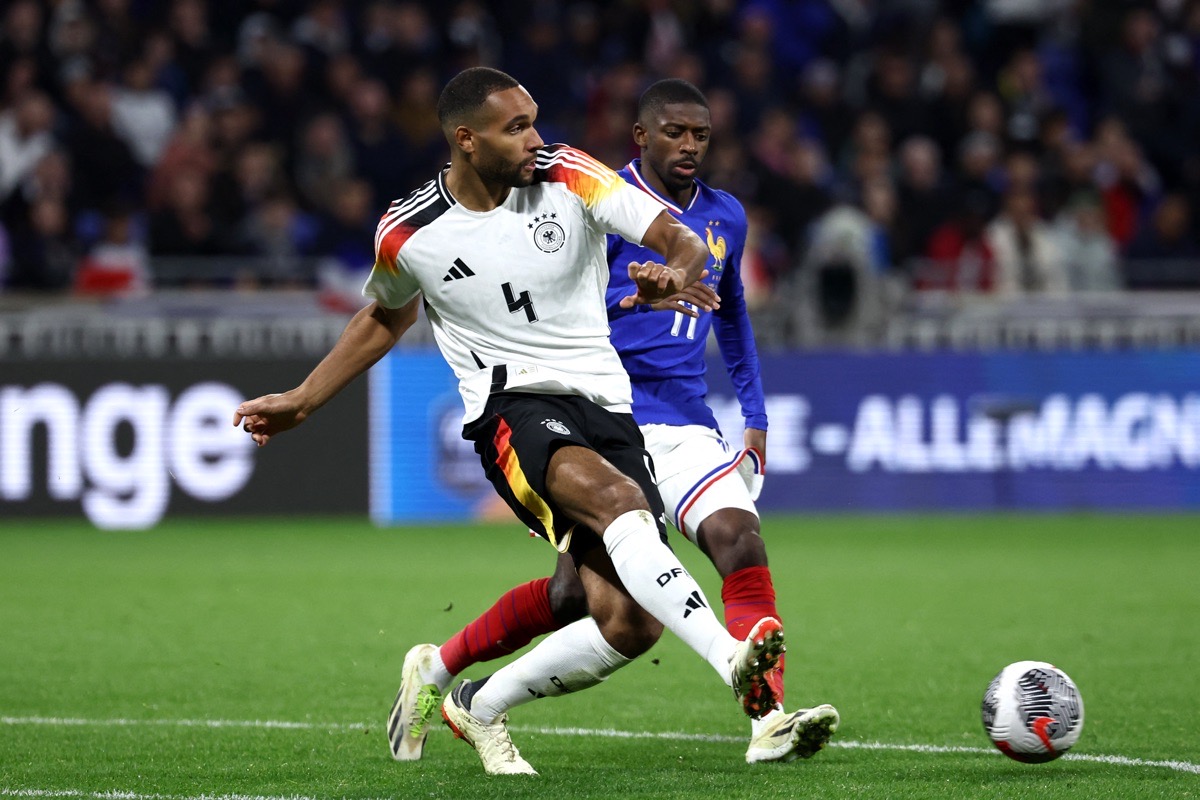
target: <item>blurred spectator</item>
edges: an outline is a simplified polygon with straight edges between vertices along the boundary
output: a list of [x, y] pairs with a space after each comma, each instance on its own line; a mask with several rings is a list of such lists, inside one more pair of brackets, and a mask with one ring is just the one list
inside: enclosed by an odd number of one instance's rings
[[14, 190], [33, 170], [38, 162], [49, 152], [53, 145], [51, 130], [54, 124], [55, 110], [49, 98], [41, 92], [33, 91], [23, 96], [14, 108], [0, 112], [0, 205], [4, 202]]
[[201, 174], [207, 182], [217, 167], [217, 156], [211, 145], [213, 127], [211, 117], [207, 109], [199, 103], [193, 103], [184, 113], [182, 123], [174, 131], [147, 182], [147, 204], [150, 210], [156, 211], [166, 203], [171, 184], [178, 173], [188, 171]]
[[959, 169], [960, 177], [956, 193], [959, 200], [968, 195], [974, 195], [978, 198], [985, 198], [988, 202], [983, 214], [989, 218], [996, 210], [999, 187], [1002, 182], [1002, 173], [1000, 169], [1001, 144], [993, 134], [981, 131], [976, 131], [968, 135], [959, 146]]
[[422, 4], [415, 2], [403, 2], [396, 4], [388, 2], [375, 2], [368, 5], [363, 14], [362, 30], [366, 64], [370, 72], [385, 81], [394, 93], [403, 78], [416, 68], [426, 68], [440, 62], [441, 41], [429, 12]]
[[143, 243], [135, 237], [133, 216], [130, 209], [124, 205], [114, 204], [105, 210], [103, 235], [82, 260], [74, 277], [74, 288], [77, 293], [92, 295], [128, 295], [146, 293], [150, 287], [149, 256]]
[[365, 273], [374, 263], [374, 238], [376, 221], [372, 212], [377, 205], [370, 184], [362, 180], [345, 180], [335, 187], [333, 204], [314, 242], [313, 250], [334, 258], [349, 270], [361, 272], [365, 281]]
[[[399, 197], [429, 179], [429, 173], [446, 160], [446, 144], [436, 112], [436, 100], [440, 91], [434, 71], [426, 68], [412, 71], [401, 81], [391, 118], [400, 135], [401, 143], [398, 150], [386, 154], [379, 152], [379, 146], [388, 146], [379, 141], [367, 152], [368, 139], [365, 134], [359, 143], [363, 157], [369, 156], [372, 160], [359, 163], [372, 176], [377, 167], [382, 173], [372, 182], [378, 182], [377, 195], [381, 200]], [[356, 101], [355, 114], [364, 114], [369, 111]], [[392, 170], [399, 185], [385, 184], [384, 179], [391, 179]], [[357, 101], [375, 102], [377, 98], [357, 98]]]
[[771, 212], [762, 205], [746, 205], [748, 230], [741, 263], [741, 273], [746, 303], [752, 310], [769, 305], [773, 291], [787, 275], [789, 270], [789, 250], [784, 240], [775, 232], [776, 226]]
[[894, 243], [895, 258], [900, 262], [924, 255], [931, 235], [938, 225], [950, 214], [952, 202], [950, 192], [942, 177], [941, 159], [936, 143], [928, 137], [912, 137], [901, 144], [899, 154], [900, 172], [898, 190], [898, 202], [901, 209], [899, 228]]
[[1024, 147], [1032, 146], [1039, 137], [1041, 119], [1055, 107], [1055, 102], [1044, 85], [1042, 64], [1037, 52], [1032, 49], [1024, 48], [1015, 52], [998, 78], [999, 91], [1007, 111], [1005, 130], [1008, 140]]
[[995, 281], [995, 256], [984, 233], [993, 203], [992, 195], [980, 189], [970, 192], [956, 202], [956, 213], [952, 218], [937, 228], [931, 236], [927, 251], [928, 260], [923, 264], [914, 277], [915, 288], [922, 290], [977, 292], [991, 292]]
[[[350, 94], [350, 135], [356, 164], [360, 165], [359, 174], [365, 173], [374, 195], [383, 201], [408, 190], [409, 176], [418, 170], [433, 167], [429, 161], [413, 162], [413, 149], [402, 137], [392, 117], [392, 108], [386, 85], [381, 80], [363, 79], [354, 86]], [[435, 133], [432, 129], [427, 129], [419, 135], [431, 140]], [[440, 137], [440, 126], [436, 133]]]
[[221, 229], [209, 208], [210, 190], [206, 176], [197, 170], [186, 169], [171, 176], [163, 208], [153, 213], [150, 218], [149, 231], [150, 251], [156, 255], [182, 256], [193, 255], [217, 255], [230, 250], [228, 232]]
[[65, 138], [65, 143], [70, 154], [74, 172], [75, 199], [82, 209], [99, 210], [113, 201], [133, 202], [140, 196], [142, 182], [142, 171], [129, 146], [118, 136], [113, 124], [112, 93], [109, 86], [101, 82], [82, 79], [76, 84], [74, 97], [76, 114]]
[[918, 95], [916, 71], [905, 52], [885, 52], [877, 61], [870, 85], [868, 107], [883, 118], [892, 137], [899, 140], [927, 130], [927, 112], [924, 100]]
[[18, 62], [24, 61], [27, 65], [24, 69], [29, 70], [36, 75], [42, 89], [47, 89], [50, 76], [56, 72], [57, 66], [48, 44], [43, 6], [38, 0], [14, 0], [4, 9], [0, 37], [0, 75], [10, 75]]
[[1056, 295], [1065, 294], [1068, 288], [1068, 280], [1056, 239], [1049, 225], [1041, 220], [1037, 212], [1037, 199], [1033, 189], [1027, 186], [1013, 186], [1005, 196], [1002, 213], [987, 226], [986, 239], [994, 258], [992, 292], [998, 296], [1008, 297], [1026, 294]]
[[217, 51], [211, 34], [208, 5], [203, 0], [172, 0], [168, 14], [168, 25], [174, 49], [174, 62], [178, 64], [192, 93], [198, 91], [208, 63]]
[[1179, 194], [1168, 194], [1162, 199], [1154, 213], [1150, 225], [1136, 237], [1128, 248], [1126, 269], [1127, 281], [1130, 288], [1175, 288], [1181, 286], [1200, 288], [1200, 246], [1191, 228], [1191, 210], [1186, 198]]
[[295, 22], [292, 27], [292, 38], [324, 59], [332, 58], [347, 51], [351, 44], [351, 31], [340, 0], [313, 0], [307, 4], [307, 8]]
[[354, 153], [346, 137], [342, 123], [335, 114], [325, 113], [315, 117], [302, 129], [300, 141], [295, 160], [295, 182], [307, 207], [312, 210], [325, 211], [331, 208], [335, 187], [339, 182], [353, 177], [355, 169]]
[[839, 92], [837, 66], [829, 60], [821, 59], [812, 62], [805, 70], [800, 79], [802, 103], [801, 120], [808, 137], [819, 140], [827, 152], [835, 152], [842, 142], [847, 140], [854, 121], [854, 111], [842, 99]]
[[123, 71], [124, 83], [113, 90], [112, 103], [112, 123], [114, 132], [129, 145], [135, 157], [144, 168], [151, 168], [156, 163], [171, 136], [176, 124], [174, 104], [166, 91], [153, 87], [153, 73], [147, 60], [139, 59], [128, 63]]
[[1158, 176], [1143, 158], [1141, 148], [1126, 134], [1124, 125], [1116, 118], [1108, 118], [1099, 125], [1095, 136], [1097, 157], [1094, 179], [1102, 194], [1109, 232], [1122, 247], [1128, 246], [1140, 227], [1143, 207], [1157, 197], [1160, 188]]
[[1099, 66], [1105, 107], [1123, 121], [1132, 135], [1143, 146], [1160, 152], [1167, 147], [1166, 141], [1171, 135], [1171, 126], [1176, 120], [1176, 89], [1161, 48], [1161, 26], [1153, 11], [1147, 8], [1135, 8], [1127, 13], [1122, 24], [1120, 46], [1106, 53]]
[[318, 97], [307, 84], [309, 76], [307, 59], [303, 48], [284, 40], [273, 40], [267, 43], [260, 68], [260, 79], [250, 80], [251, 103], [258, 116], [263, 135], [275, 141], [290, 142], [298, 129], [319, 110]]
[[[826, 341], [849, 343], [865, 339], [867, 333], [880, 323], [883, 293], [882, 280], [887, 267], [887, 233], [875, 217], [857, 208], [844, 204], [831, 209], [814, 223], [810, 244], [799, 274], [802, 304], [802, 324], [810, 336], [819, 332]], [[889, 187], [881, 183], [866, 187], [875, 216], [885, 220], [894, 210]]]
[[1054, 225], [1058, 238], [1060, 255], [1066, 271], [1070, 290], [1076, 292], [1110, 292], [1124, 288], [1116, 245], [1105, 229], [1103, 214], [1098, 196], [1094, 192], [1082, 191], [1072, 197], [1055, 221]]
[[936, 92], [929, 104], [929, 134], [934, 137], [942, 153], [953, 153], [968, 129], [969, 108], [976, 88], [974, 67], [966, 55], [956, 54], [949, 57], [940, 65], [941, 73]]
[[317, 227], [312, 218], [301, 212], [294, 199], [286, 193], [280, 192], [268, 197], [246, 220], [240, 233], [245, 252], [260, 257], [251, 280], [274, 286], [301, 285], [311, 279], [311, 270], [304, 264], [303, 257], [310, 254]]
[[60, 199], [40, 198], [33, 201], [30, 207], [27, 227], [12, 232], [12, 260], [8, 282], [10, 287], [45, 291], [63, 289], [69, 285], [79, 259], [79, 249], [70, 227], [70, 217], [66, 206]]

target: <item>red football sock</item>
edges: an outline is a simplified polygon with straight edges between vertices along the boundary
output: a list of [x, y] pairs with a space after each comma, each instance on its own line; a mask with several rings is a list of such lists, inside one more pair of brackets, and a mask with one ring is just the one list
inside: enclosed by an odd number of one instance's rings
[[534, 637], [557, 630], [563, 626], [552, 616], [548, 594], [549, 576], [520, 585], [507, 592], [488, 610], [457, 633], [441, 646], [441, 657], [448, 671], [456, 676], [475, 663], [488, 661], [519, 650], [529, 643]]
[[[774, 590], [769, 568], [764, 566], [752, 566], [733, 572], [724, 579], [722, 593], [727, 631], [736, 639], [744, 640], [751, 628], [761, 618], [768, 616], [780, 619], [776, 606]], [[767, 675], [779, 703], [783, 704], [784, 687], [783, 682], [784, 658], [780, 658], [780, 667]]]

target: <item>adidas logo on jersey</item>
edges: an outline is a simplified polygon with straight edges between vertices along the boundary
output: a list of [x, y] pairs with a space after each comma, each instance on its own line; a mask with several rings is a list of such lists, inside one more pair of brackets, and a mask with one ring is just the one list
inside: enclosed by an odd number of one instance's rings
[[449, 282], [451, 281], [474, 276], [475, 274], [461, 258], [455, 260], [454, 265], [443, 278], [443, 282]]

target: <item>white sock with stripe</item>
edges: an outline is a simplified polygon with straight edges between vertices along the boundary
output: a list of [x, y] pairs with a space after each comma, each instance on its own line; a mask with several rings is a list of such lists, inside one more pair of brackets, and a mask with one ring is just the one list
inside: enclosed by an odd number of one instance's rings
[[632, 597], [647, 611], [681, 639], [711, 665], [728, 685], [729, 681], [729, 659], [737, 642], [715, 616], [696, 581], [685, 570], [675, 554], [661, 540], [658, 529], [650, 512], [639, 510], [625, 513], [616, 519], [603, 534], [602, 539], [619, 576]]
[[509, 709], [543, 696], [558, 696], [597, 685], [618, 669], [633, 661], [613, 649], [603, 637], [594, 620], [589, 617], [577, 621], [549, 635], [534, 648], [493, 674], [471, 699], [470, 714], [486, 724], [490, 724]]

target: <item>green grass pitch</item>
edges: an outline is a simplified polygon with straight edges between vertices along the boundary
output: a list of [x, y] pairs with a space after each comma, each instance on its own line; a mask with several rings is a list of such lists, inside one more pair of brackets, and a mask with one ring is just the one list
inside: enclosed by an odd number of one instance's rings
[[[1004, 516], [767, 517], [764, 527], [788, 638], [788, 707], [832, 701], [844, 719], [833, 745], [809, 761], [750, 767], [742, 761], [748, 724], [715, 673], [671, 636], [604, 685], [570, 697], [534, 702], [511, 712], [512, 735], [540, 778], [486, 778], [473, 751], [438, 725], [419, 764], [391, 762], [383, 729], [405, 650], [418, 641], [442, 641], [514, 583], [547, 574], [554, 552], [512, 524], [378, 529], [359, 519], [173, 521], [147, 533], [102, 533], [79, 522], [3, 521], [0, 525], [0, 797], [153, 800], [328, 798], [1056, 798], [1182, 798], [1200, 796], [1200, 516]], [[1006, 663], [1023, 659], [1051, 660], [1072, 675], [1086, 703], [1083, 739], [1067, 757], [1046, 765], [1019, 765], [992, 751], [980, 728], [979, 703], [988, 681]], [[720, 582], [699, 552], [673, 533], [676, 550], [716, 603]], [[497, 665], [477, 665], [467, 677], [485, 676]]]

